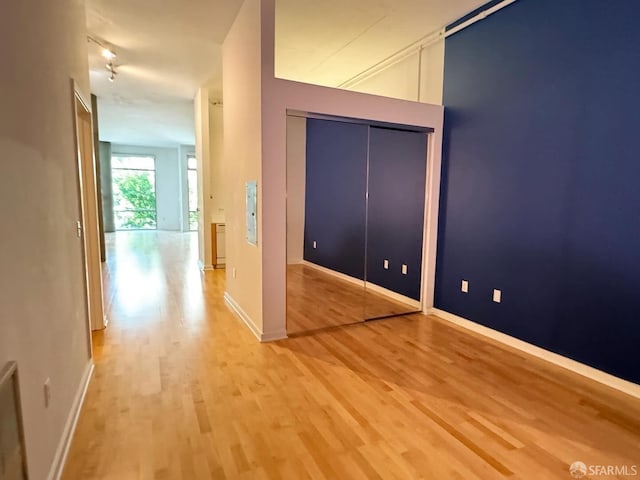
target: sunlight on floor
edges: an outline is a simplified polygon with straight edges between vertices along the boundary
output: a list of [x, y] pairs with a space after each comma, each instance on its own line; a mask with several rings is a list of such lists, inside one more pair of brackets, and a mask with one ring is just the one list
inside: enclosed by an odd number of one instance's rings
[[[171, 302], [177, 302], [174, 283], [179, 282], [181, 303], [178, 310], [182, 315], [182, 320], [188, 317], [190, 323], [202, 318], [203, 306], [203, 274], [198, 267], [197, 232], [120, 231], [107, 234], [106, 242], [108, 251], [107, 267], [113, 302], [109, 311], [110, 321], [123, 321], [132, 326], [141, 326], [155, 320], [172, 307]], [[177, 264], [180, 271], [176, 271]]]

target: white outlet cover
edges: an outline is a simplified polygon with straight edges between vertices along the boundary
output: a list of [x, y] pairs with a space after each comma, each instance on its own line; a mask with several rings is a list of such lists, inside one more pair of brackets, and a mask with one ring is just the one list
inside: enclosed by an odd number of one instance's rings
[[497, 303], [501, 303], [501, 290], [495, 289], [494, 288], [493, 295], [493, 301]]
[[464, 293], [468, 293], [469, 289], [469, 282], [466, 280], [462, 280], [461, 287], [461, 291]]
[[403, 264], [402, 267], [402, 274], [405, 275], [408, 273], [408, 268], [406, 264]]
[[383, 268], [387, 270], [389, 269], [389, 262], [386, 258], [383, 262]]
[[315, 249], [317, 248], [317, 244], [316, 241], [313, 241], [313, 248]]

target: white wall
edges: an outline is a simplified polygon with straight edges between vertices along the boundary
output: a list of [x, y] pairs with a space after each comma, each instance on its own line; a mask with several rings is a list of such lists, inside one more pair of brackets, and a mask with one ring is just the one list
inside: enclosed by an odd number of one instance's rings
[[181, 203], [182, 189], [180, 171], [179, 148], [164, 148], [148, 146], [134, 146], [117, 144], [113, 143], [111, 147], [112, 156], [125, 155], [147, 155], [155, 157], [156, 179], [157, 230], [181, 231], [183, 221]]
[[441, 105], [442, 101], [444, 74], [444, 40], [438, 40], [407, 56], [400, 58], [397, 62], [391, 61], [384, 68], [374, 69], [368, 73], [364, 74], [354, 82], [350, 82], [346, 88], [350, 90], [401, 99]]
[[445, 41], [440, 40], [423, 48], [422, 52], [420, 94], [419, 101], [439, 105], [443, 105], [444, 69]]
[[294, 264], [303, 262], [305, 213], [306, 165], [306, 117], [286, 116], [286, 149], [286, 167], [287, 183], [286, 187], [287, 209], [287, 264]]
[[[198, 169], [198, 191], [199, 225], [198, 229], [199, 241], [199, 261], [202, 269], [212, 269], [213, 262], [211, 248], [211, 223], [225, 223], [225, 187], [223, 153], [223, 109], [220, 101], [212, 96], [212, 92], [203, 86], [194, 98], [196, 143], [195, 147]], [[183, 183], [186, 185], [186, 160], [183, 172], [185, 179]], [[187, 208], [188, 201], [186, 197], [183, 202], [183, 209]]]
[[[76, 147], [74, 136], [71, 78], [75, 79], [85, 100], [90, 103], [84, 2], [73, 0], [42, 1], [38, 0], [2, 1], [0, 20], [0, 91], [2, 95], [0, 114], [0, 223], [4, 225], [0, 257], [0, 367], [10, 360], [17, 360], [19, 369], [30, 479], [46, 479], [60, 458], [61, 448], [74, 403], [90, 365], [87, 318], [82, 261], [82, 240], [76, 237], [76, 222], [80, 217], [80, 203], [78, 197]], [[44, 405], [43, 384], [49, 376], [51, 380], [51, 403], [47, 409]]]
[[371, 76], [368, 76], [347, 88], [350, 90], [408, 100], [415, 101], [418, 99], [419, 91], [419, 52], [417, 52], [384, 69]]
[[[246, 320], [258, 336], [263, 331], [262, 320], [262, 270], [263, 224], [260, 220], [264, 182], [262, 182], [262, 125], [261, 106], [262, 98], [261, 31], [261, 0], [245, 0], [223, 44], [224, 164], [226, 195], [225, 209], [226, 223], [226, 247], [227, 297], [241, 309]], [[258, 246], [251, 245], [246, 241], [245, 186], [247, 181], [258, 181]], [[284, 149], [281, 156], [284, 162], [285, 153]], [[283, 238], [282, 249], [286, 245]]]
[[210, 219], [211, 203], [212, 197], [210, 175], [211, 164], [209, 100], [209, 91], [205, 88], [199, 88], [194, 100], [195, 134], [195, 152], [197, 160], [198, 180], [198, 207], [199, 211], [198, 224], [198, 240], [200, 269], [213, 269]]
[[210, 209], [210, 219], [211, 223], [225, 223], [225, 193], [224, 170], [224, 151], [223, 108], [220, 102], [212, 102], [210, 97], [209, 108], [209, 124], [210, 146], [210, 192], [211, 196]]

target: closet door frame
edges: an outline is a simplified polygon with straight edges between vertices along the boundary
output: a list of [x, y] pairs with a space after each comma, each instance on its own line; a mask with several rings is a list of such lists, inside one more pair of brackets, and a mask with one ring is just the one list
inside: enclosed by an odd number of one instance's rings
[[[348, 123], [365, 124], [371, 127], [391, 128], [415, 132], [425, 133], [427, 137], [426, 175], [425, 186], [422, 255], [420, 297], [420, 311], [428, 315], [434, 306], [435, 288], [435, 276], [437, 249], [437, 241], [440, 185], [441, 171], [441, 157], [436, 154], [436, 146], [442, 143], [437, 141], [435, 129], [430, 127], [391, 123], [373, 120], [307, 112], [291, 109], [287, 109], [286, 115], [314, 119], [318, 119]], [[366, 279], [366, 261], [365, 263], [365, 281]], [[369, 161], [367, 157], [367, 170]]]

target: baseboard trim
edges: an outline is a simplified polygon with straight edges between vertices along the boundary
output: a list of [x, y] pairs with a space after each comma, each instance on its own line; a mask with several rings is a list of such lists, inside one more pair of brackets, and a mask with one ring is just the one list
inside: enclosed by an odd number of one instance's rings
[[422, 307], [421, 302], [393, 291], [370, 282], [365, 282], [365, 287], [373, 292], [386, 296], [397, 302], [403, 303], [418, 311], [422, 311]]
[[200, 259], [198, 262], [199, 269], [202, 271], [210, 271], [214, 270], [214, 269], [213, 265], [205, 265]]
[[46, 479], [51, 480], [60, 480], [67, 458], [69, 451], [89, 385], [94, 369], [93, 361], [90, 360], [85, 369], [82, 379], [75, 396], [71, 411], [68, 417], [63, 431], [63, 435], [58, 446], [50, 472]]
[[490, 328], [445, 311], [436, 308], [432, 308], [427, 312], [451, 323], [489, 338], [525, 353], [572, 372], [636, 398], [640, 399], [640, 385], [620, 378], [579, 362], [550, 351]]
[[224, 299], [227, 304], [231, 309], [242, 321], [251, 331], [258, 340], [261, 340], [262, 334], [261, 329], [259, 329], [255, 323], [251, 318], [233, 298], [228, 292], [224, 292]]
[[286, 329], [282, 330], [279, 330], [279, 331], [263, 333], [260, 340], [262, 342], [269, 342], [287, 339], [288, 337], [286, 330]]
[[305, 260], [304, 259], [301, 263], [306, 266], [310, 267], [339, 279], [359, 286], [364, 286], [364, 281], [360, 279], [344, 274]]
[[243, 322], [260, 342], [267, 342], [285, 339], [287, 338], [286, 330], [271, 332], [263, 332], [257, 326], [253, 320], [232, 297], [228, 292], [224, 292], [224, 300], [230, 308]]
[[364, 281], [359, 279], [327, 268], [305, 260], [304, 259], [301, 263], [306, 266], [310, 267], [339, 279], [343, 280], [361, 287], [369, 288], [373, 292], [386, 296], [396, 301], [404, 303], [417, 310], [422, 312], [422, 307], [421, 302], [388, 289], [373, 283]]

